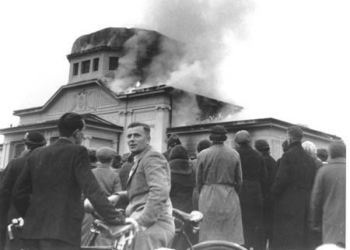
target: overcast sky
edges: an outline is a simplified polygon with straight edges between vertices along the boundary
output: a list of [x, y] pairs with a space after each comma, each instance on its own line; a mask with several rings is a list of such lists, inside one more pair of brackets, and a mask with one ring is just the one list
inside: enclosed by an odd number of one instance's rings
[[[304, 124], [311, 128], [339, 136], [348, 141], [349, 130], [347, 106], [350, 62], [349, 1], [299, 0], [275, 0], [255, 1], [231, 0], [199, 1], [159, 0], [97, 1], [82, 0], [76, 1], [1, 1], [0, 6], [1, 12], [0, 67], [1, 71], [0, 128], [8, 128], [10, 124], [17, 125], [19, 120], [12, 116], [13, 110], [42, 106], [60, 87], [68, 82], [69, 63], [65, 56], [70, 53], [73, 42], [81, 35], [88, 34], [109, 27], [135, 27], [152, 29], [184, 42], [201, 41], [202, 49], [208, 51], [206, 60], [215, 63], [217, 82], [213, 87], [224, 99], [244, 107], [243, 119], [271, 117], [298, 124]], [[219, 47], [220, 56], [214, 56], [215, 46]], [[211, 91], [209, 84], [207, 91]]]

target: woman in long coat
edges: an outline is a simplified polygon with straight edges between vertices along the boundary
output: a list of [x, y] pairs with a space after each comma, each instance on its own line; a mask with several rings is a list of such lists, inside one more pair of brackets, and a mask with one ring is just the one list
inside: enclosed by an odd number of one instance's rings
[[221, 126], [215, 126], [211, 132], [210, 139], [213, 143], [213, 145], [199, 153], [197, 163], [197, 185], [199, 193], [199, 209], [204, 215], [199, 234], [199, 242], [210, 240], [224, 240], [240, 244], [244, 243], [241, 215], [241, 209], [238, 194], [242, 184], [242, 173], [239, 155], [234, 149], [226, 147], [223, 143], [226, 139], [226, 130]]
[[265, 249], [263, 238], [263, 187], [267, 179], [267, 172], [263, 156], [249, 145], [251, 138], [249, 132], [242, 130], [236, 133], [235, 137], [235, 141], [237, 145], [237, 150], [240, 156], [241, 160], [243, 175], [243, 181], [242, 190], [240, 194], [240, 198], [242, 210], [242, 218], [245, 240], [245, 246], [248, 250], [249, 248], [260, 249]]

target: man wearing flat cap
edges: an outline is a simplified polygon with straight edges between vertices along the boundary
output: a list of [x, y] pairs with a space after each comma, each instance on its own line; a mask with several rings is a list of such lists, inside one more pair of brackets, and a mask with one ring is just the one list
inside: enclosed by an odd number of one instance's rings
[[242, 212], [242, 219], [244, 232], [245, 242], [244, 246], [248, 249], [252, 248], [257, 249], [265, 249], [263, 238], [263, 188], [266, 182], [267, 174], [265, 163], [261, 154], [252, 148], [250, 144], [251, 140], [251, 136], [249, 132], [245, 130], [240, 130], [235, 135], [236, 149], [240, 155], [243, 175], [243, 183], [240, 197]]
[[16, 211], [11, 203], [11, 197], [12, 193], [15, 183], [23, 168], [26, 160], [33, 150], [46, 144], [46, 141], [42, 133], [35, 131], [27, 132], [23, 141], [27, 149], [22, 153], [21, 157], [11, 160], [8, 164], [5, 170], [4, 176], [0, 188], [0, 232], [0, 249], [2, 250], [5, 246], [7, 250], [8, 249], [20, 249], [21, 243], [17, 235], [16, 234], [15, 240], [11, 241], [6, 237], [6, 226], [11, 223], [11, 219], [19, 217]]
[[230, 148], [224, 145], [227, 138], [227, 130], [222, 126], [215, 126], [211, 128], [210, 137], [212, 144], [209, 148], [205, 149], [198, 154], [197, 163], [197, 186], [199, 194], [199, 209], [204, 215], [199, 234], [199, 242], [211, 240], [224, 240], [240, 244], [244, 244], [243, 230], [242, 226], [241, 209], [238, 193], [240, 192], [242, 181], [242, 173], [240, 157], [236, 150]]
[[315, 249], [311, 238], [312, 234], [307, 225], [307, 221], [309, 210], [311, 192], [316, 172], [316, 164], [313, 158], [303, 148], [301, 142], [303, 136], [303, 132], [301, 128], [297, 126], [290, 126], [287, 131], [287, 136], [289, 143], [289, 149], [282, 156], [275, 181], [272, 187], [272, 191], [276, 198], [275, 202], [272, 249]]

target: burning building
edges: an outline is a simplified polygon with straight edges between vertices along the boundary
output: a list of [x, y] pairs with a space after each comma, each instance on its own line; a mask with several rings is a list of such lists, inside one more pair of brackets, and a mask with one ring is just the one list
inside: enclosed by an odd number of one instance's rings
[[[197, 63], [186, 56], [186, 46], [157, 32], [142, 29], [108, 28], [78, 38], [73, 45], [71, 53], [67, 56], [70, 66], [68, 84], [63, 85], [43, 106], [13, 111], [15, 115], [20, 117], [20, 123], [17, 127], [5, 128], [0, 130], [4, 137], [0, 167], [4, 168], [9, 160], [20, 155], [24, 148], [22, 139], [27, 132], [34, 130], [41, 131], [45, 136], [49, 144], [55, 141], [59, 136], [56, 126], [59, 117], [66, 112], [77, 112], [84, 116], [86, 123], [85, 137], [82, 144], [89, 148], [99, 148], [103, 146], [108, 146], [116, 149], [119, 154], [128, 152], [124, 132], [128, 124], [134, 121], [145, 122], [151, 126], [151, 143], [158, 151], [165, 151], [167, 138], [172, 133], [178, 133], [184, 146], [188, 148], [191, 156], [195, 156], [196, 144], [202, 139], [208, 138], [209, 128], [215, 124], [223, 124], [229, 132], [227, 144], [233, 147], [233, 135], [239, 130], [244, 129], [250, 132], [254, 140], [259, 139], [265, 139], [270, 143], [272, 155], [276, 158], [281, 156], [281, 145], [286, 133], [286, 128], [292, 124], [272, 118], [249, 120], [238, 120], [239, 114], [243, 111], [243, 107], [196, 93], [196, 88], [200, 88], [201, 75], [183, 78], [184, 71], [179, 70], [186, 65], [191, 65], [191, 70], [195, 70]], [[305, 127], [306, 138], [313, 141], [318, 146], [324, 146], [333, 139], [338, 137], [314, 130]]]

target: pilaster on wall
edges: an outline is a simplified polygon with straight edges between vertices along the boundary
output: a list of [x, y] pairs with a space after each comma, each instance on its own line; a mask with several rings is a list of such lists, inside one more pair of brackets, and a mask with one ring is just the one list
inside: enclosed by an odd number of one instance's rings
[[4, 169], [7, 165], [9, 161], [10, 148], [11, 144], [10, 142], [4, 142], [3, 144], [2, 159], [0, 164], [0, 168]]

